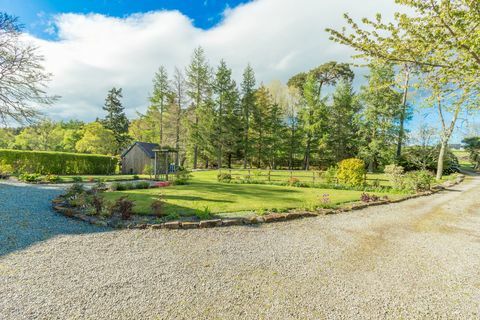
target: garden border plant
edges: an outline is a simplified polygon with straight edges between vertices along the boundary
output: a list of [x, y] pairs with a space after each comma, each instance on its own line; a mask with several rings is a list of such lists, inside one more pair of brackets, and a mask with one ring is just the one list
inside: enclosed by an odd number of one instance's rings
[[[337, 208], [329, 208], [327, 202], [325, 206], [320, 205], [311, 210], [296, 209], [281, 213], [270, 210], [266, 210], [259, 215], [241, 218], [213, 219], [209, 209], [205, 208], [203, 217], [207, 220], [193, 221], [178, 221], [178, 214], [163, 220], [160, 217], [165, 217], [162, 213], [163, 199], [157, 199], [152, 206], [152, 211], [158, 209], [156, 213], [149, 217], [132, 215], [133, 202], [124, 197], [119, 198], [114, 204], [107, 204], [98, 198], [101, 191], [101, 185], [87, 192], [81, 184], [73, 184], [66, 194], [58, 197], [52, 201], [53, 209], [63, 215], [97, 225], [118, 228], [143, 229], [147, 228], [158, 229], [190, 229], [240, 225], [250, 225], [291, 220], [300, 218], [339, 213], [362, 209], [371, 206], [384, 205], [433, 194], [441, 190], [462, 182], [465, 176], [459, 174], [454, 181], [446, 181], [440, 186], [435, 186], [431, 190], [420, 192], [394, 200], [386, 198], [382, 199], [373, 194], [363, 193], [359, 201]], [[79, 201], [72, 207], [71, 199]], [[91, 201], [90, 205], [84, 203], [85, 199]], [[174, 218], [177, 221], [166, 221]], [[325, 194], [322, 198], [325, 202]]]

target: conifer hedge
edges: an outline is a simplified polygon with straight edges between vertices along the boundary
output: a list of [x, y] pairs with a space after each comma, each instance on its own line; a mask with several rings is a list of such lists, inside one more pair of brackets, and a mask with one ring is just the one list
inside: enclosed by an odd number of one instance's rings
[[68, 153], [62, 152], [38, 151], [10, 150], [8, 149], [0, 149], [0, 165], [12, 167], [15, 173], [25, 173], [48, 174], [65, 175], [114, 174], [118, 162], [116, 158], [111, 156], [87, 154]]

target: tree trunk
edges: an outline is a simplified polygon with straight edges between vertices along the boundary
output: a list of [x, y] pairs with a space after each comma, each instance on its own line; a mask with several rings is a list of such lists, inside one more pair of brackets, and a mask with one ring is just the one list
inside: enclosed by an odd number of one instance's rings
[[310, 143], [311, 145], [310, 137], [308, 137], [305, 153], [304, 160], [304, 170], [309, 170], [310, 160]]
[[403, 89], [402, 108], [400, 116], [400, 124], [398, 140], [397, 145], [397, 150], [396, 155], [398, 160], [401, 157], [402, 149], [403, 142], [405, 133], [404, 132], [404, 124], [406, 116], [407, 102], [409, 84], [410, 72], [409, 67], [407, 64], [404, 66], [405, 70], [405, 80]]
[[448, 140], [446, 139], [442, 139], [441, 144], [440, 152], [438, 158], [437, 166], [436, 179], [439, 180], [442, 178], [444, 166], [444, 161], [447, 145]]

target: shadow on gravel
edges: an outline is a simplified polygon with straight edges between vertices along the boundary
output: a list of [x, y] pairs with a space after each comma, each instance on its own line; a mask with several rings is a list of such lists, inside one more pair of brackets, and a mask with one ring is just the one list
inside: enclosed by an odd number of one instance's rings
[[26, 185], [12, 185], [0, 183], [0, 257], [13, 252], [24, 249], [34, 244], [62, 234], [80, 234], [110, 231], [111, 229], [94, 226], [58, 215], [51, 208], [51, 200], [63, 191], [59, 188]]

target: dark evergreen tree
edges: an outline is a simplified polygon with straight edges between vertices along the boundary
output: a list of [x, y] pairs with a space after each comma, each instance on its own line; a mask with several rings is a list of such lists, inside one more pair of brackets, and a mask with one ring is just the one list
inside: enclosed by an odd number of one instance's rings
[[108, 113], [102, 122], [102, 123], [105, 128], [111, 130], [115, 135], [115, 139], [117, 144], [116, 148], [116, 152], [119, 153], [130, 142], [130, 138], [128, 135], [129, 121], [124, 112], [124, 108], [121, 103], [120, 99], [123, 97], [121, 88], [117, 89], [114, 87], [109, 91], [103, 109]]

